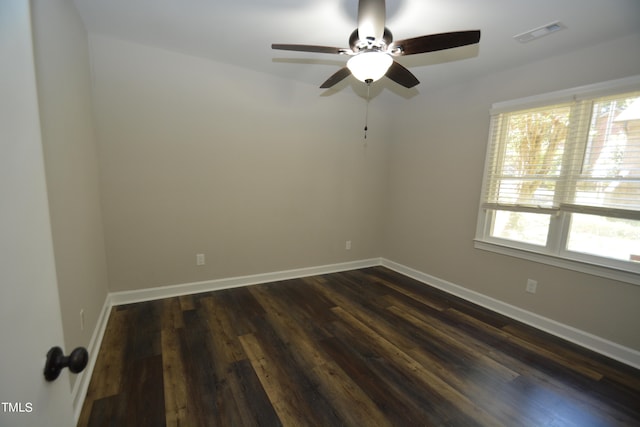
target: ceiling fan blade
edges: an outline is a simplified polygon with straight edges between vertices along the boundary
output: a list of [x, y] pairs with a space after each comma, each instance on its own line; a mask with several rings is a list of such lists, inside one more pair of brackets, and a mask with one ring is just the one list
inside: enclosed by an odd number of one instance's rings
[[310, 45], [296, 44], [272, 44], [272, 49], [281, 50], [297, 51], [306, 52], [322, 53], [335, 54], [347, 54], [352, 52], [350, 49], [333, 47], [321, 46]]
[[329, 88], [333, 86], [347, 77], [351, 74], [350, 70], [346, 67], [343, 67], [326, 80], [320, 87], [321, 88], [326, 89], [324, 88]]
[[390, 79], [399, 84], [407, 88], [411, 88], [419, 84], [419, 80], [406, 68], [400, 64], [398, 62], [394, 61], [385, 75]]
[[361, 41], [369, 40], [373, 41], [378, 40], [382, 40], [385, 28], [386, 12], [385, 0], [359, 0], [358, 7], [358, 36]]
[[473, 44], [478, 43], [480, 39], [480, 30], [452, 32], [428, 35], [393, 42], [389, 47], [389, 52], [393, 55], [410, 55], [430, 52], [448, 49]]

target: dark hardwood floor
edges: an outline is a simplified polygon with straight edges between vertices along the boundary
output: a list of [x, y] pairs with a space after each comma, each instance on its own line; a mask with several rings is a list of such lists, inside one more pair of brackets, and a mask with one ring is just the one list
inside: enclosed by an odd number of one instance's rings
[[366, 426], [640, 426], [640, 371], [634, 369], [444, 293], [382, 267], [346, 272], [114, 307], [112, 311], [78, 426]]

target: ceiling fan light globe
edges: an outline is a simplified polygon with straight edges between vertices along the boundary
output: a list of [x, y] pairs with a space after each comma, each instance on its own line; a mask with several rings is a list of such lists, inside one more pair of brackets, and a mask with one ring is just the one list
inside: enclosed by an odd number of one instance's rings
[[378, 51], [371, 51], [369, 52], [362, 52], [350, 58], [347, 64], [347, 66], [355, 78], [363, 82], [372, 81], [376, 81], [384, 76], [394, 60], [388, 54]]

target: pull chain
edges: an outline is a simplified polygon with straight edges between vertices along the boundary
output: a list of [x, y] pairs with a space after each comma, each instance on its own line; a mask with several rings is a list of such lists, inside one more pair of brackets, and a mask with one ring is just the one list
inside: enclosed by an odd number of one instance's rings
[[365, 118], [364, 135], [364, 139], [367, 139], [368, 123], [369, 102], [370, 100], [370, 88], [372, 81], [373, 80], [366, 80], [365, 82], [367, 85], [367, 92], [366, 109]]

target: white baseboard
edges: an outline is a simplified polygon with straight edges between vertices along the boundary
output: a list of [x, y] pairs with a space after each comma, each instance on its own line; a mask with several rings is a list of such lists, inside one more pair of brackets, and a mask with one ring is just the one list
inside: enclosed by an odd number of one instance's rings
[[112, 306], [111, 300], [108, 294], [105, 300], [87, 349], [89, 356], [89, 360], [85, 369], [77, 376], [72, 392], [72, 396], [73, 410], [76, 424], [77, 424], [87, 392], [92, 375], [108, 321]]
[[491, 310], [589, 349], [636, 368], [640, 369], [640, 352], [578, 329], [544, 317], [460, 286], [384, 258], [381, 258], [381, 265], [404, 275]]
[[349, 262], [281, 271], [252, 275], [227, 278], [205, 281], [135, 290], [110, 293], [111, 305], [119, 305], [192, 294], [252, 285], [277, 281], [357, 269], [381, 265], [380, 258], [369, 259]]

